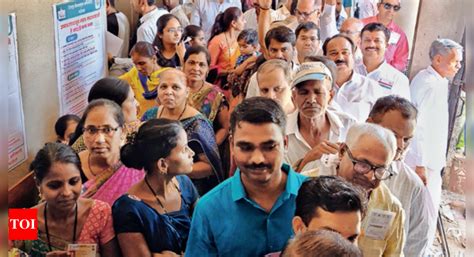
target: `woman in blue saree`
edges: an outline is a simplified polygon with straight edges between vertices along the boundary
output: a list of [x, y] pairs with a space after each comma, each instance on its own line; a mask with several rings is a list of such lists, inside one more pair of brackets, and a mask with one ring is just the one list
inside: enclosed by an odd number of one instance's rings
[[186, 81], [186, 76], [182, 71], [175, 69], [170, 69], [160, 73], [160, 83], [158, 86], [158, 99], [160, 106], [152, 108], [146, 111], [142, 117], [142, 122], [154, 118], [163, 118], [180, 121], [188, 136], [188, 144], [195, 153], [194, 160], [193, 171], [188, 175], [192, 180], [198, 191], [201, 196], [209, 191], [224, 179], [219, 152], [211, 122], [197, 110], [187, 103], [187, 99], [189, 92]]
[[113, 218], [120, 247], [124, 256], [181, 256], [185, 250], [191, 222], [191, 216], [196, 202], [199, 196], [191, 181], [186, 175], [192, 172], [194, 152], [189, 147], [186, 133], [179, 122], [166, 119], [151, 119], [143, 124], [133, 140], [122, 147], [121, 152], [121, 160], [127, 167], [146, 170], [146, 176], [131, 188], [115, 202], [112, 208]]

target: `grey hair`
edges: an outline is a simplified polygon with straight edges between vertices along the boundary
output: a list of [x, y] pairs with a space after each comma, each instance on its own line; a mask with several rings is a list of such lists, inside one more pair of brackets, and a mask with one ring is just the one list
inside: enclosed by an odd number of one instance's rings
[[397, 144], [396, 139], [392, 131], [375, 124], [367, 123], [358, 123], [351, 126], [348, 131], [346, 138], [346, 145], [350, 148], [356, 145], [363, 136], [370, 136], [375, 138], [382, 144], [389, 154], [388, 160], [392, 161], [396, 154]]
[[286, 61], [279, 59], [272, 59], [266, 61], [262, 64], [259, 67], [257, 71], [257, 82], [258, 80], [259, 74], [268, 72], [275, 69], [281, 69], [284, 73], [285, 78], [287, 79], [288, 83], [290, 83], [292, 79], [292, 74], [291, 69], [289, 65]]
[[463, 47], [458, 43], [450, 39], [446, 39], [440, 38], [442, 39], [437, 39], [433, 41], [430, 47], [429, 54], [430, 60], [434, 60], [432, 59], [437, 55], [444, 55], [448, 54], [451, 49], [456, 49], [461, 52], [463, 51]]

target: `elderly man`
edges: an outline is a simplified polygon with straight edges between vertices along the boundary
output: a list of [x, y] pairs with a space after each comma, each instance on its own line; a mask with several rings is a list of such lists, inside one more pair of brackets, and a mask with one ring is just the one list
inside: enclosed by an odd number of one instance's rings
[[425, 256], [431, 244], [430, 235], [435, 232], [436, 226], [436, 214], [428, 191], [414, 171], [405, 164], [403, 158], [413, 136], [415, 131], [417, 115], [417, 111], [414, 105], [407, 100], [398, 96], [390, 95], [378, 99], [371, 111], [367, 122], [378, 124], [392, 131], [397, 139], [397, 154], [392, 165], [393, 176], [386, 180], [384, 182], [390, 190], [400, 201], [405, 211], [405, 232], [407, 240], [403, 251], [406, 256]]
[[386, 62], [385, 57], [385, 53], [388, 43], [387, 43], [390, 37], [390, 32], [382, 23], [371, 23], [366, 25], [365, 25], [361, 32], [361, 48], [363, 55], [363, 62], [356, 67], [357, 72], [370, 78], [378, 82], [380, 86], [383, 90], [385, 95], [395, 94], [410, 100], [410, 91], [408, 78], [402, 73]]
[[288, 116], [287, 131], [289, 145], [286, 157], [286, 160], [298, 171], [308, 170], [316, 168], [320, 168], [323, 174], [330, 171], [332, 167], [331, 157], [335, 157], [339, 147], [338, 143], [344, 141], [347, 129], [351, 125], [355, 123], [355, 120], [346, 114], [328, 109], [328, 105], [334, 94], [333, 88], [333, 76], [327, 65], [334, 65], [331, 61], [323, 57], [318, 57], [319, 61], [312, 61], [303, 63], [292, 81], [292, 98], [298, 110]]
[[259, 94], [264, 97], [272, 99], [278, 102], [283, 109], [286, 114], [293, 113], [296, 109], [291, 99], [291, 91], [290, 86], [292, 75], [291, 70], [287, 62], [279, 59], [273, 59], [267, 61], [260, 65], [257, 71], [257, 78], [259, 90]]
[[364, 25], [359, 19], [351, 17], [351, 18], [346, 19], [342, 24], [339, 31], [340, 33], [350, 37], [356, 46], [356, 50], [353, 52], [355, 64], [357, 65], [361, 63], [362, 61], [362, 53], [360, 49], [361, 41], [360, 33]]
[[[391, 164], [396, 155], [396, 139], [392, 132], [378, 125], [366, 123], [352, 125], [347, 134], [346, 142], [339, 147], [339, 164], [333, 172], [344, 179], [364, 188], [369, 198], [367, 214], [362, 221], [362, 232], [359, 238], [359, 246], [365, 256], [375, 257], [388, 256], [403, 256], [403, 250], [405, 239], [404, 225], [405, 217], [404, 211], [400, 202], [381, 181], [387, 179], [392, 175]], [[320, 171], [317, 169], [303, 173], [312, 177], [319, 176]]]
[[380, 88], [376, 81], [354, 72], [354, 60], [353, 53], [355, 49], [355, 44], [347, 35], [339, 34], [327, 40], [323, 45], [323, 51], [325, 56], [334, 61], [337, 67], [336, 92], [335, 96], [331, 104], [334, 106], [351, 115], [360, 122], [362, 122], [366, 120], [371, 109], [379, 97], [383, 96], [383, 92]]
[[393, 21], [398, 11], [401, 9], [400, 0], [381, 0], [377, 5], [378, 10], [378, 14], [374, 16], [362, 19], [363, 24], [376, 23], [380, 23], [387, 27], [390, 31], [390, 37], [388, 41], [388, 45], [387, 49], [385, 53], [385, 58], [388, 63], [403, 73], [407, 68], [409, 49], [407, 37], [404, 31]]
[[206, 41], [208, 41], [211, 35], [212, 26], [215, 22], [215, 19], [218, 14], [225, 11], [228, 7], [235, 7], [242, 8], [242, 4], [240, 0], [195, 0], [194, 7], [192, 11], [190, 20], [191, 24], [201, 27], [203, 29]]
[[[296, 42], [295, 34], [292, 30], [284, 26], [279, 26], [269, 30], [265, 37], [264, 44], [267, 51], [267, 57], [263, 56], [259, 57], [259, 59], [267, 58], [269, 60], [274, 59], [278, 59], [285, 60], [290, 66], [293, 73], [299, 68], [298, 64], [294, 62], [296, 52], [295, 47], [295, 40]], [[255, 72], [250, 78], [249, 81], [245, 98], [261, 95], [259, 93], [257, 78]], [[260, 64], [265, 61], [260, 59]], [[257, 65], [259, 61], [257, 58]]]
[[148, 43], [153, 43], [157, 33], [157, 28], [156, 23], [159, 18], [164, 14], [169, 13], [163, 9], [158, 9], [155, 4], [155, 0], [131, 0], [132, 6], [134, 10], [142, 16], [139, 21], [139, 26], [136, 33], [136, 41], [131, 43], [132, 47], [136, 42], [143, 41], [150, 42]]
[[320, 46], [319, 33], [319, 29], [315, 23], [311, 22], [305, 22], [300, 24], [299, 24], [295, 31], [296, 37], [296, 46], [298, 62], [303, 63], [305, 58], [309, 56], [318, 55], [322, 55], [322, 51]]
[[438, 210], [441, 196], [441, 185], [442, 183], [441, 172], [446, 163], [446, 153], [447, 149], [449, 117], [448, 108], [449, 83], [448, 78], [453, 78], [460, 68], [463, 57], [463, 47], [452, 40], [448, 39], [437, 39], [431, 45], [429, 53], [431, 64], [428, 68], [421, 70], [413, 79], [410, 87], [412, 95], [412, 103], [418, 108], [419, 114], [417, 127], [412, 148], [407, 156], [407, 162], [416, 172], [422, 179], [427, 186], [432, 198], [435, 209]]
[[238, 168], [235, 174], [202, 197], [195, 208], [188, 241], [185, 256], [261, 256], [281, 251], [292, 234], [292, 219], [294, 214], [296, 197], [301, 184], [305, 181], [306, 177], [297, 173], [287, 164], [283, 163], [285, 149], [288, 142], [285, 137], [286, 115], [276, 101], [261, 96], [243, 100], [231, 114], [231, 129], [230, 144], [234, 159]]

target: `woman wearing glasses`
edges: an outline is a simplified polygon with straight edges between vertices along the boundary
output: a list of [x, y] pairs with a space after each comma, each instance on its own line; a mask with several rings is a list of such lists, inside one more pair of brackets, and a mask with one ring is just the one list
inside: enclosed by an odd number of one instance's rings
[[157, 118], [164, 118], [181, 122], [187, 134], [189, 145], [195, 154], [194, 158], [193, 171], [187, 176], [191, 177], [200, 195], [202, 195], [210, 190], [219, 183], [222, 182], [224, 177], [215, 136], [211, 122], [202, 114], [188, 103], [189, 89], [187, 82], [187, 77], [182, 71], [175, 69], [169, 69], [160, 74], [160, 83], [158, 87], [158, 99], [161, 104], [160, 106], [150, 109], [143, 115], [142, 120], [144, 121]]
[[180, 67], [183, 62], [184, 55], [186, 50], [185, 45], [182, 41], [183, 28], [178, 19], [174, 15], [170, 14], [165, 14], [160, 17], [157, 22], [157, 34], [153, 43], [153, 45], [157, 47], [157, 53], [156, 53], [158, 64], [163, 67], [169, 67], [176, 68]]
[[121, 150], [121, 158], [126, 166], [147, 171], [145, 178], [130, 188], [127, 193], [119, 198], [113, 206], [114, 225], [122, 252], [125, 257], [138, 256], [177, 256], [182, 254], [185, 249], [191, 222], [191, 216], [196, 202], [199, 196], [193, 184], [186, 174], [191, 173], [193, 168], [193, 159], [194, 153], [188, 145], [188, 139], [185, 131], [179, 122], [166, 119], [151, 119], [142, 125], [132, 143], [125, 144]]
[[126, 135], [124, 129], [124, 117], [121, 108], [115, 103], [109, 100], [103, 99], [99, 99], [91, 102], [86, 109], [81, 120], [83, 127], [83, 138], [87, 149], [79, 153], [82, 168], [85, 176], [88, 180], [84, 183], [82, 197], [97, 199], [109, 203], [111, 206], [117, 198], [123, 194], [134, 184], [144, 177], [144, 171], [125, 167], [120, 160], [120, 152], [121, 142], [124, 141]]
[[158, 51], [153, 45], [147, 42], [142, 41], [135, 44], [130, 53], [134, 66], [131, 70], [119, 77], [119, 78], [128, 82], [140, 106], [138, 117], [141, 117], [146, 110], [155, 106], [156, 106], [156, 88], [159, 83], [158, 75], [167, 68], [164, 68], [158, 64], [156, 55]]

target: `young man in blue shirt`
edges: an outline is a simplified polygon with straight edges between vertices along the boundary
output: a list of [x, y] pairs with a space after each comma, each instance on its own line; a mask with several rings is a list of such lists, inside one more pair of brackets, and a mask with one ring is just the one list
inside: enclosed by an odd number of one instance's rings
[[185, 256], [263, 256], [267, 254], [281, 251], [292, 234], [292, 220], [295, 209], [295, 200], [299, 189], [306, 177], [297, 173], [287, 164], [283, 163], [287, 140], [285, 136], [286, 116], [279, 104], [273, 100], [261, 97], [255, 97], [246, 99], [236, 107], [231, 116], [231, 133], [230, 140], [231, 148], [237, 169], [233, 177], [228, 179], [202, 197], [195, 208]]

